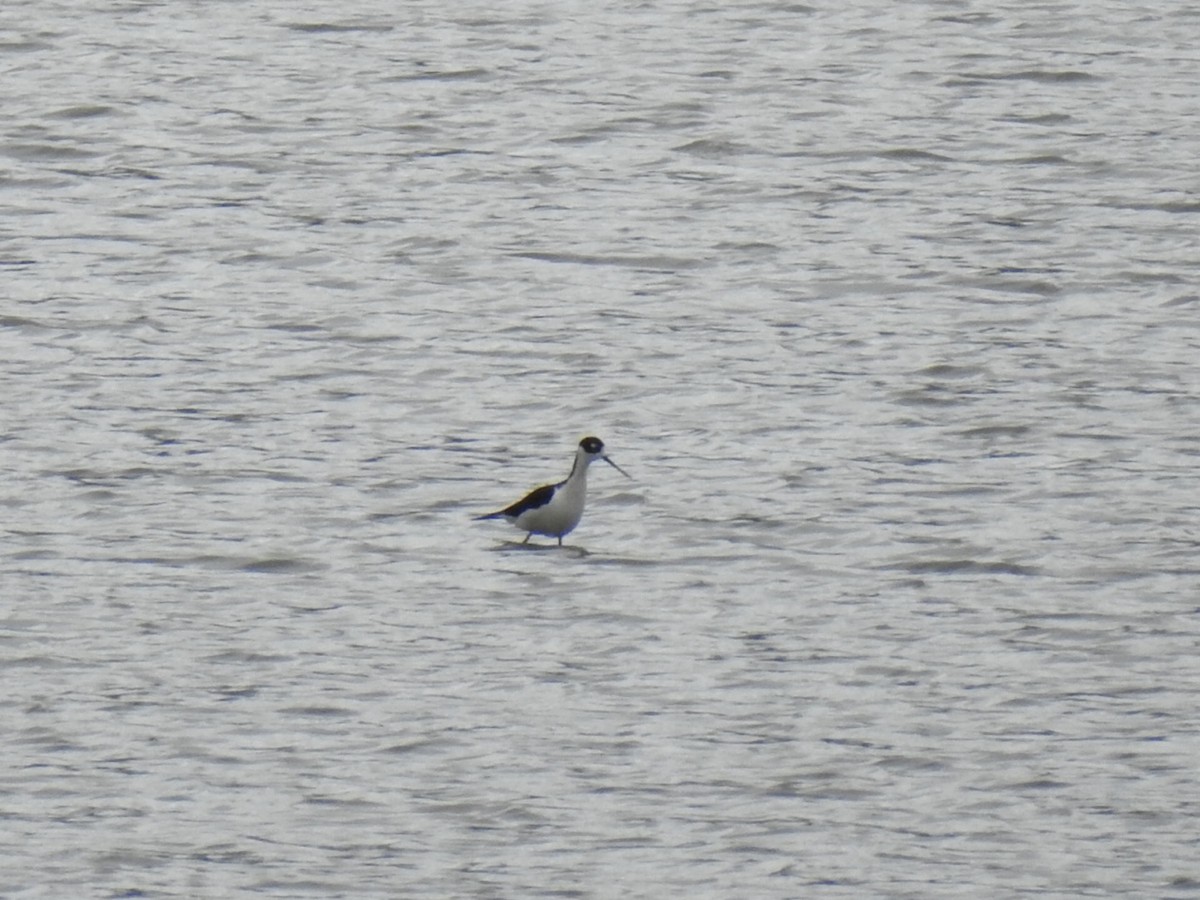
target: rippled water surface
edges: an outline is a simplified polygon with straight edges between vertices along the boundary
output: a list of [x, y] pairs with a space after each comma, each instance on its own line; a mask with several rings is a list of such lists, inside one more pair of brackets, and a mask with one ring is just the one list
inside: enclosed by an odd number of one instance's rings
[[[1199, 223], [1200, 15], [1184, 4], [923, 2], [652, 4], [250, 3], [19, 3], [0, 9], [0, 381], [5, 393], [0, 581], [0, 718], [6, 749], [0, 793], [0, 895], [7, 897], [1194, 897], [1200, 894], [1200, 573]], [[593, 467], [588, 514], [565, 548], [527, 546], [503, 523], [470, 520], [565, 472], [581, 435], [598, 433], [633, 480]]]

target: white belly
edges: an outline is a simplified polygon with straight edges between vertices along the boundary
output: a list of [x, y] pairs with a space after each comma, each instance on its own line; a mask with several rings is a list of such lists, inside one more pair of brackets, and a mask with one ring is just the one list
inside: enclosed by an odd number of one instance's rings
[[558, 489], [551, 501], [543, 506], [528, 510], [511, 520], [516, 527], [529, 532], [554, 537], [561, 537], [572, 531], [579, 523], [583, 515], [586, 487], [580, 478], [576, 484], [570, 484]]

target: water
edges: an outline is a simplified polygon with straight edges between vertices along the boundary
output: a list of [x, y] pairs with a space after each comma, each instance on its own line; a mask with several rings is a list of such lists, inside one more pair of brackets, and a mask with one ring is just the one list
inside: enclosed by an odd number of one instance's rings
[[[1197, 545], [1197, 160], [1200, 15], [1181, 6], [1047, 3], [508, 5], [254, 3], [21, 4], [1, 12], [0, 342], [4, 533], [0, 562], [3, 897], [198, 897], [735, 897], [1196, 896], [1200, 891]], [[564, 550], [517, 549], [518, 531], [469, 520], [566, 471], [575, 441], [598, 433], [635, 482], [596, 468], [587, 516]]]

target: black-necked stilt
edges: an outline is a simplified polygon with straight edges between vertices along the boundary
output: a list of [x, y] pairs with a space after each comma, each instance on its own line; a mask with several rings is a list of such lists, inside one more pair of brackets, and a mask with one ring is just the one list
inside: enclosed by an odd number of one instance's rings
[[603, 459], [627, 477], [631, 477], [605, 454], [603, 441], [596, 437], [585, 437], [579, 443], [570, 474], [563, 482], [536, 488], [523, 498], [505, 509], [475, 518], [479, 520], [502, 518], [527, 533], [524, 543], [534, 534], [556, 537], [561, 547], [563, 538], [577, 526], [583, 515], [586, 497], [586, 478], [589, 465], [597, 459]]

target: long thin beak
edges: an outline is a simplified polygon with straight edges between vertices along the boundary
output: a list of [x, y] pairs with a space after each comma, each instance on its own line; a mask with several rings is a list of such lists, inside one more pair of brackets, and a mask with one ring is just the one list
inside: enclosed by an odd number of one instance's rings
[[603, 456], [602, 459], [611, 465], [628, 478], [632, 479], [632, 476], [631, 476], [617, 465], [613, 460], [607, 456]]

